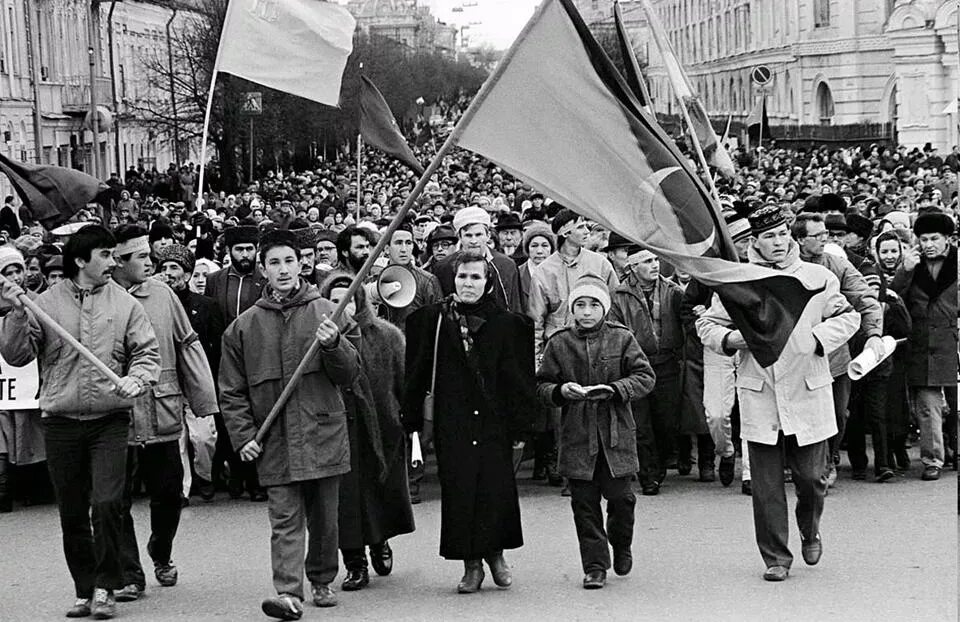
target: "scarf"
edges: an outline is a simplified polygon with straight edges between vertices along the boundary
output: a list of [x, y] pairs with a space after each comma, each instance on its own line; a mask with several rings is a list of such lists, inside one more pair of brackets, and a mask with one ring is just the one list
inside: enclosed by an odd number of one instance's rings
[[267, 297], [273, 302], [279, 305], [283, 305], [296, 297], [300, 290], [302, 284], [298, 281], [297, 285], [285, 295], [278, 292], [270, 286], [267, 287]]

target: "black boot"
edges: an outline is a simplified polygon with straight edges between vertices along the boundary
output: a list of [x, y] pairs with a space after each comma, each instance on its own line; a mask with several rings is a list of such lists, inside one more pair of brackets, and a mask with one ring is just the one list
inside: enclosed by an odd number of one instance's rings
[[0, 455], [0, 513], [7, 513], [12, 512], [12, 492], [9, 480], [10, 464], [8, 458], [8, 454], [4, 453]]
[[457, 591], [462, 594], [470, 593], [474, 593], [480, 590], [482, 582], [485, 576], [482, 565], [482, 560], [464, 560], [465, 573], [457, 587]]

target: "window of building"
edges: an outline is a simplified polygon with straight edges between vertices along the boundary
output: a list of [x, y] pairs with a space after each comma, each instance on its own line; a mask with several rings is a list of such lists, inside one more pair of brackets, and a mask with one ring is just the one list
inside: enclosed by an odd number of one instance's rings
[[831, 125], [835, 113], [834, 101], [830, 89], [825, 82], [821, 82], [818, 86], [816, 96], [817, 110], [820, 124], [825, 125]]
[[830, 24], [830, 0], [814, 0], [814, 24], [815, 28], [828, 27]]

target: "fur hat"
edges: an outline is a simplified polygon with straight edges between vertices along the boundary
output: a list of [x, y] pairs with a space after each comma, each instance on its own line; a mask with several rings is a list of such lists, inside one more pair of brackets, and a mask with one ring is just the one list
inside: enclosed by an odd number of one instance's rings
[[314, 249], [321, 238], [322, 230], [307, 226], [309, 227], [292, 230], [299, 244], [299, 249]]
[[914, 233], [918, 236], [931, 233], [939, 233], [948, 236], [953, 235], [956, 229], [956, 225], [953, 219], [945, 212], [933, 211], [929, 211], [919, 214], [914, 224], [913, 229]]
[[859, 214], [851, 214], [846, 217], [846, 223], [848, 228], [851, 233], [854, 233], [865, 239], [871, 237], [873, 230], [873, 224], [871, 220]]
[[178, 263], [188, 275], [192, 274], [195, 267], [196, 261], [192, 252], [185, 246], [178, 244], [172, 244], [164, 247], [157, 251], [156, 256], [158, 268], [165, 262], [170, 261]]
[[588, 297], [596, 299], [600, 304], [604, 311], [605, 316], [611, 308], [611, 299], [608, 287], [605, 281], [595, 274], [588, 273], [579, 277], [569, 295], [568, 302], [568, 309], [572, 313], [574, 305], [577, 299], [584, 297]]
[[237, 244], [257, 244], [259, 237], [259, 230], [257, 226], [247, 225], [242, 225], [229, 228], [224, 231], [224, 240], [225, 244], [228, 249]]

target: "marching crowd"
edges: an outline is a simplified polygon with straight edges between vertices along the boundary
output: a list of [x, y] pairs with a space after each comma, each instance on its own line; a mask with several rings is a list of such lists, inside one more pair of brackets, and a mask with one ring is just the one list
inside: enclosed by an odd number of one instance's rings
[[[668, 472], [731, 486], [740, 457], [740, 491], [752, 498], [757, 538], [767, 581], [785, 580], [791, 564], [784, 482], [796, 487], [803, 560], [816, 565], [824, 548], [818, 522], [844, 450], [854, 478], [887, 482], [909, 472], [908, 447], [919, 442], [922, 481], [938, 480], [947, 466], [957, 469], [957, 148], [943, 159], [933, 147], [735, 151], [739, 176], [718, 182], [722, 215], [741, 260], [792, 274], [814, 292], [776, 364], [761, 366], [714, 291], [634, 243], [600, 228], [469, 152], [455, 151], [391, 237], [373, 272], [334, 323], [334, 310], [417, 180], [399, 164], [367, 149], [359, 187], [350, 164], [336, 162], [286, 176], [272, 172], [237, 195], [209, 192], [195, 209], [192, 165], [160, 175], [130, 169], [111, 206], [89, 208], [62, 237], [44, 231], [9, 199], [0, 211], [3, 322], [0, 353], [9, 364], [40, 363], [40, 410], [0, 412], [0, 511], [10, 511], [15, 496], [30, 504], [55, 494], [77, 600], [68, 617], [112, 618], [116, 601], [136, 601], [147, 585], [129, 508], [141, 488], [150, 497], [151, 535], [146, 548], [160, 586], [178, 583], [172, 549], [183, 505], [194, 495], [210, 502], [220, 490], [268, 505], [274, 590], [261, 606], [270, 617], [298, 620], [303, 611], [305, 573], [315, 605], [333, 607], [340, 555], [347, 573], [340, 589], [359, 590], [394, 566], [389, 539], [412, 532], [424, 468], [410, 459], [418, 444], [435, 454], [441, 494], [440, 556], [464, 562], [460, 593], [480, 590], [486, 562], [496, 586], [509, 588], [513, 577], [502, 551], [523, 546], [516, 478], [521, 460], [533, 458], [532, 476], [570, 496], [586, 589], [603, 588], [607, 570], [631, 572], [635, 495], [665, 495]], [[394, 305], [376, 278], [387, 266], [403, 266], [415, 284], [409, 302]], [[847, 366], [865, 350], [882, 357], [884, 335], [901, 341], [895, 353], [862, 378], [851, 379]], [[122, 379], [114, 385], [32, 309], [37, 305]], [[263, 423], [314, 340], [319, 347], [272, 427]]]

